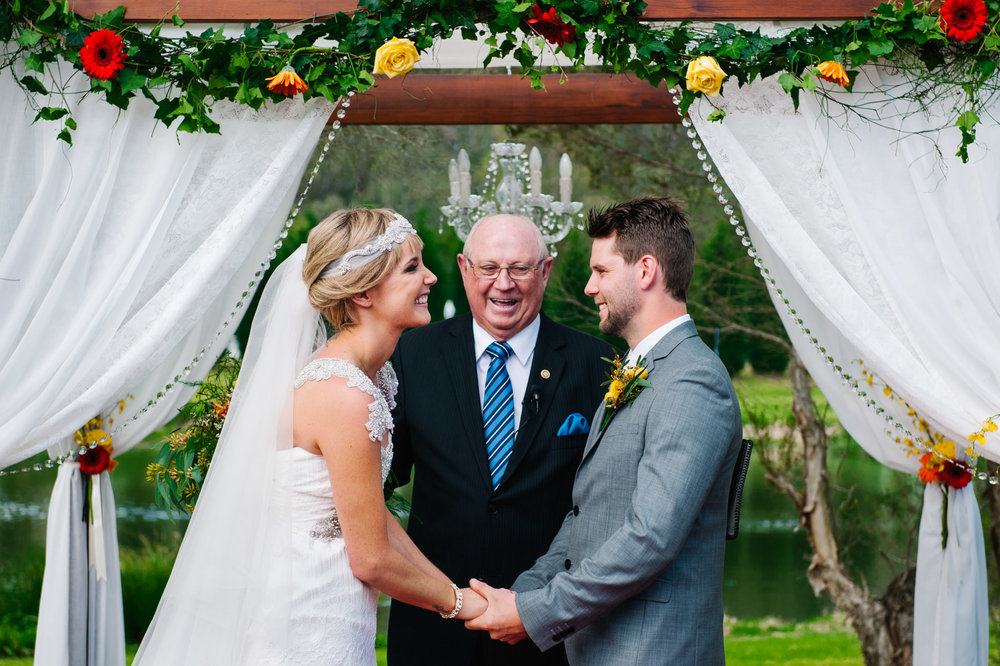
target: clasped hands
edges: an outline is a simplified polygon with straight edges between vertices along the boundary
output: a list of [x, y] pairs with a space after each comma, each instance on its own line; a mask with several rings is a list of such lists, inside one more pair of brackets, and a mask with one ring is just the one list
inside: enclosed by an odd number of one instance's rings
[[467, 629], [487, 631], [493, 639], [507, 643], [514, 644], [527, 637], [527, 633], [520, 618], [514, 601], [516, 593], [510, 590], [494, 588], [476, 579], [471, 579], [470, 584], [472, 594], [465, 593], [462, 612], [459, 617], [466, 620], [465, 625]]

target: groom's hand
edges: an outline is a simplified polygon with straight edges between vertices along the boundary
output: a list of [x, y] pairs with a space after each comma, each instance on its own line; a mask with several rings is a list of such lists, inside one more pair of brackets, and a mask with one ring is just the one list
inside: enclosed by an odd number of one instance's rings
[[486, 611], [478, 617], [465, 623], [466, 628], [473, 630], [487, 630], [492, 638], [510, 644], [514, 644], [527, 637], [527, 633], [520, 618], [514, 601], [516, 593], [506, 589], [496, 589], [473, 578], [470, 582], [470, 587], [487, 601], [488, 607]]

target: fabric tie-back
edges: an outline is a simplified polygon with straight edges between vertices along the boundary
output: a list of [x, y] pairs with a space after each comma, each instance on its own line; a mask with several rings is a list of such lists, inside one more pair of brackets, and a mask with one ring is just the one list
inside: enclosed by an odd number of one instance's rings
[[[0, 72], [0, 121], [8, 128], [4, 160], [0, 161], [0, 200], [5, 201], [0, 226], [0, 372], [0, 469], [47, 449], [55, 456], [72, 450], [72, 433], [94, 416], [102, 415], [117, 456], [170, 419], [196, 389], [185, 382], [200, 382], [229, 341], [255, 287], [248, 286], [272, 250], [288, 214], [304, 170], [333, 107], [325, 100], [289, 101], [259, 110], [219, 102], [212, 115], [221, 125], [221, 135], [182, 133], [153, 121], [154, 105], [140, 97], [124, 112], [93, 96], [71, 104], [77, 126], [71, 147], [56, 139], [60, 124], [33, 120], [34, 113], [8, 70]], [[124, 635], [113, 496], [107, 472], [93, 478], [96, 494], [88, 500], [101, 511], [92, 524], [81, 521], [85, 478], [74, 463], [60, 468], [49, 508], [46, 565], [36, 644], [36, 663], [124, 664]]]
[[[882, 391], [886, 385], [961, 452], [969, 445], [968, 435], [979, 430], [984, 419], [1000, 412], [1000, 263], [1000, 193], [1000, 127], [988, 118], [971, 149], [969, 165], [951, 156], [960, 141], [951, 100], [928, 100], [926, 110], [899, 98], [911, 85], [904, 77], [873, 66], [859, 72], [852, 94], [822, 83], [832, 97], [852, 105], [850, 111], [803, 91], [798, 113], [774, 77], [743, 88], [729, 87], [714, 103], [727, 112], [722, 123], [705, 120], [712, 107], [703, 99], [691, 115], [705, 146], [740, 205], [752, 243], [775, 284], [770, 295], [799, 355], [848, 432], [877, 460], [897, 470], [916, 474], [920, 455], [908, 455], [900, 443], [909, 433], [920, 435], [906, 407]], [[949, 541], [941, 551], [941, 492], [937, 485], [927, 488], [918, 548], [913, 664], [986, 664], [988, 620], [984, 548], [974, 484], [948, 492]], [[1000, 461], [1000, 440], [993, 434], [978, 454]], [[863, 368], [876, 374], [871, 386], [862, 377]], [[844, 374], [860, 382], [857, 395]]]

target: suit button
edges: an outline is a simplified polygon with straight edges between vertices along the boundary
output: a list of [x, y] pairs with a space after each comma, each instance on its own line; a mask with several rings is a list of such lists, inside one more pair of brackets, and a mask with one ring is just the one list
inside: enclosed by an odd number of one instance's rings
[[498, 513], [498, 509], [495, 504], [491, 503], [489, 504], [488, 505], [487, 510], [489, 515], [495, 515]]
[[578, 516], [580, 512], [580, 509], [578, 505], [574, 505], [572, 509], [574, 516]]
[[567, 558], [565, 561], [564, 566], [565, 564], [565, 569], [568, 570], [571, 568], [572, 564], [571, 559]]

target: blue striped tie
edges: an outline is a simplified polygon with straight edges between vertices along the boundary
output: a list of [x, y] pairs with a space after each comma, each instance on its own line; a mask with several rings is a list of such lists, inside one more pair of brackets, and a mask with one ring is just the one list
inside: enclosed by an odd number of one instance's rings
[[487, 372], [483, 411], [484, 432], [492, 484], [495, 489], [503, 476], [513, 447], [514, 433], [514, 416], [513, 393], [509, 376], [506, 367], [506, 361], [512, 352], [511, 347], [505, 342], [494, 342], [485, 350], [492, 358]]

